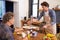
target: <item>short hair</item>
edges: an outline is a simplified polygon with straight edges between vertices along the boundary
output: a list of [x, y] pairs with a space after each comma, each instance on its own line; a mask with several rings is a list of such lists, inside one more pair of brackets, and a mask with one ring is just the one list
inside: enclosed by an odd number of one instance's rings
[[49, 7], [49, 4], [47, 2], [43, 2], [42, 4], [41, 2], [41, 6], [44, 6]]
[[5, 23], [6, 23], [14, 16], [12, 12], [7, 12], [3, 17], [3, 18], [2, 22]]

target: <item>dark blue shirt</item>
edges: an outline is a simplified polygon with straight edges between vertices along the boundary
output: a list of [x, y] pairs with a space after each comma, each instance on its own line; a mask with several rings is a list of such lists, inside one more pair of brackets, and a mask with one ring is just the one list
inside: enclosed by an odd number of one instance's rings
[[0, 40], [14, 40], [12, 31], [11, 27], [7, 26], [9, 25], [4, 24], [0, 24]]
[[[49, 10], [49, 15], [51, 18], [51, 23], [52, 25], [56, 23], [56, 15], [54, 10], [49, 9], [48, 12]], [[44, 15], [45, 14], [43, 10], [40, 14], [40, 17], [39, 15], [38, 19], [39, 21], [41, 17], [44, 16]]]

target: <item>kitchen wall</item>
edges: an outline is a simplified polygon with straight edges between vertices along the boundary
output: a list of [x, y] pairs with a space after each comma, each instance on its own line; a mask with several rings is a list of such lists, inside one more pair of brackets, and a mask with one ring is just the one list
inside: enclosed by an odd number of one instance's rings
[[41, 3], [39, 4], [41, 8], [41, 5], [40, 4], [44, 1], [48, 2], [50, 6], [50, 8], [53, 8], [57, 6], [58, 5], [60, 5], [60, 0], [40, 0], [39, 2]]
[[13, 9], [15, 18], [15, 22], [14, 26], [17, 27], [21, 27], [21, 21], [25, 16], [28, 17], [28, 2], [30, 1], [26, 0], [8, 0], [6, 1], [10, 1], [14, 2], [14, 11]]

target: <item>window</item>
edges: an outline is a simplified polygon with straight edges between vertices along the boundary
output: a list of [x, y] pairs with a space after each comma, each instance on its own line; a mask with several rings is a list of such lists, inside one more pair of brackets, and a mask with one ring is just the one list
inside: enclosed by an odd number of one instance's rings
[[4, 0], [0, 0], [0, 20], [2, 20], [2, 18], [5, 12], [5, 1]]
[[6, 6], [5, 4], [6, 8], [6, 12], [10, 12], [8, 11], [13, 12], [13, 5], [14, 3], [10, 1], [5, 1]]
[[37, 17], [38, 13], [39, 13], [38, 8], [39, 10], [39, 0], [29, 0], [29, 16], [32, 17], [30, 16]]
[[33, 0], [33, 7], [32, 12], [33, 16], [32, 14], [33, 17], [37, 17], [38, 11], [39, 7], [38, 9], [39, 5], [39, 0]]

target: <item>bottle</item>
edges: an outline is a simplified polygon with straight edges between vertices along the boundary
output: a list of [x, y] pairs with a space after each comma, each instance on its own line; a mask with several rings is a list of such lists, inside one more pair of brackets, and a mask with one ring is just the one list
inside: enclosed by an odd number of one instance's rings
[[29, 40], [30, 38], [30, 31], [27, 31], [27, 36]]

